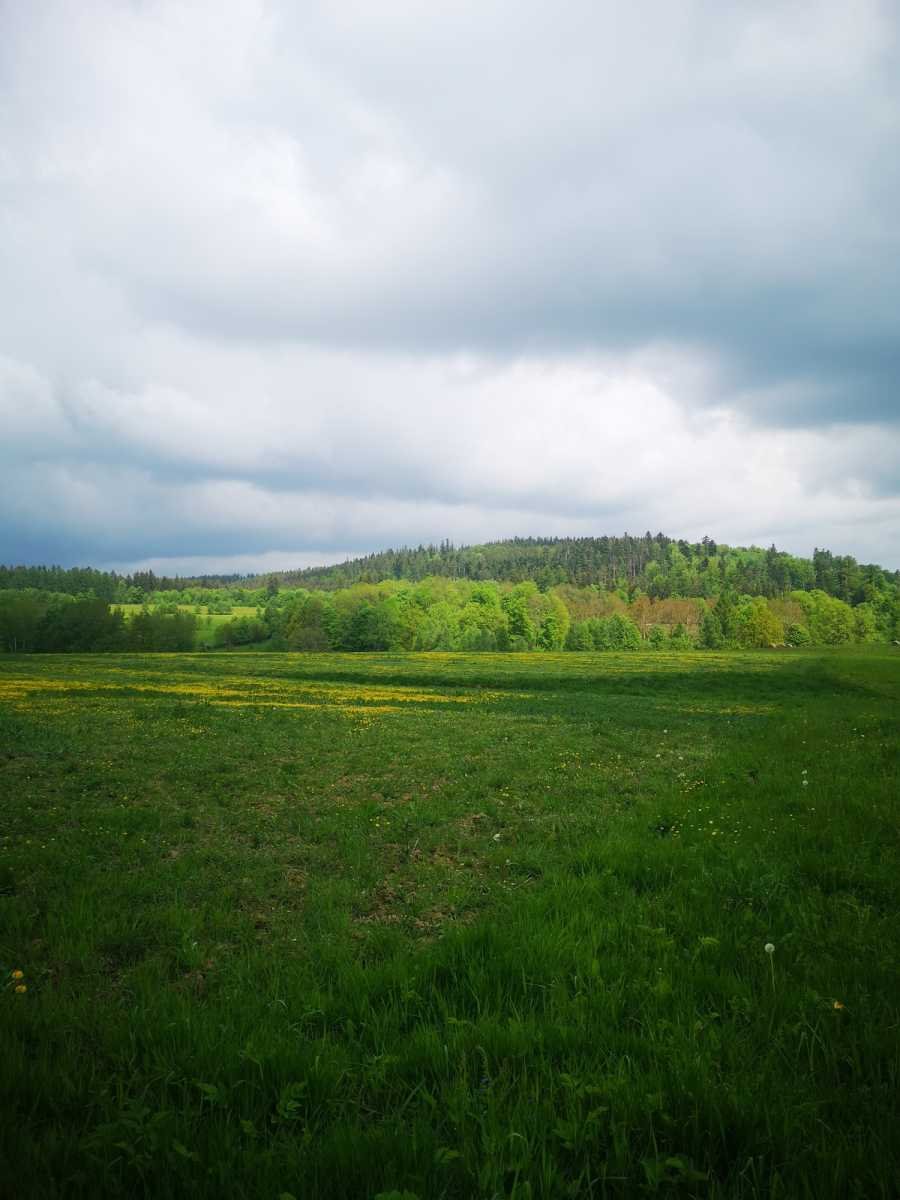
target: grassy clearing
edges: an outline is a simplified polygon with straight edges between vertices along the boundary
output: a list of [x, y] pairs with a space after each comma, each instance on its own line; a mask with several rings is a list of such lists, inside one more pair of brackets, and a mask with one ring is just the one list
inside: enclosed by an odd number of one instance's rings
[[[209, 605], [199, 605], [181, 604], [176, 606], [179, 612], [191, 614], [197, 617], [195, 649], [212, 649], [215, 645], [216, 632], [219, 627], [236, 619], [244, 617], [251, 618], [257, 616], [259, 610], [255, 606], [233, 605], [229, 613], [209, 613]], [[127, 621], [143, 610], [144, 604], [122, 604], [111, 605], [113, 610], [121, 612]], [[150, 605], [151, 611], [156, 606]]]
[[[179, 604], [175, 606], [180, 612], [191, 613], [200, 616], [211, 616], [225, 620], [230, 620], [237, 617], [252, 617], [257, 615], [258, 610], [257, 606], [243, 605], [233, 605], [229, 614], [210, 614], [208, 605]], [[147, 606], [142, 604], [121, 603], [110, 605], [114, 610], [122, 612], [127, 618], [140, 612]], [[158, 606], [148, 605], [152, 610]]]
[[381, 1194], [422, 1197], [894, 1197], [898, 1192], [898, 797], [900, 790], [900, 655], [885, 648], [853, 652], [624, 655], [193, 655], [0, 657], [0, 963], [7, 983], [0, 995], [1, 1190], [15, 1196], [371, 1198]]

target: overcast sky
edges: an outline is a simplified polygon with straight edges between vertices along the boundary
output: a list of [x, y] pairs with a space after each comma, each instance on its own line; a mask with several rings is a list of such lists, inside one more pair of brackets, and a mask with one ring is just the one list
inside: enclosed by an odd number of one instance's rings
[[895, 0], [565, 0], [332, 0], [328, 3], [263, 0], [0, 0], [0, 561], [219, 571], [310, 565], [402, 543], [654, 531], [810, 552], [815, 544], [900, 568], [900, 9]]

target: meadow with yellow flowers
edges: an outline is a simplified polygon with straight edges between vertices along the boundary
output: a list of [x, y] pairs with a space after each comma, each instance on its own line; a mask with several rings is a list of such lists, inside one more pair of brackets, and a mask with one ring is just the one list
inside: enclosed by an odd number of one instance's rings
[[0, 665], [0, 1195], [12, 1197], [236, 1197], [257, 1200], [407, 1200], [671, 1197], [889, 1200], [900, 1188], [900, 925], [900, 653], [892, 646], [738, 653], [4, 655]]

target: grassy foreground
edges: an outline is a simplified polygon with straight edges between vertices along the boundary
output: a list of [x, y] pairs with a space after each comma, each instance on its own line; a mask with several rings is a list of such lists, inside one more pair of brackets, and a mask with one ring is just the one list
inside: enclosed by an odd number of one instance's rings
[[900, 1194], [900, 987], [900, 851], [900, 651], [641, 655], [194, 655], [0, 657], [0, 1195], [32, 1197], [488, 1198], [679, 1196], [886, 1199]]

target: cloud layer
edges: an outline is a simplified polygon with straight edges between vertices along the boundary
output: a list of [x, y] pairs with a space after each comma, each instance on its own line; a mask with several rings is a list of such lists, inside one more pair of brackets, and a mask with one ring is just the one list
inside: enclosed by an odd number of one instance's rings
[[0, 508], [0, 559], [205, 567], [298, 565], [408, 541], [652, 530], [771, 542], [806, 553], [817, 543], [900, 567], [900, 191], [900, 19], [889, 1], [770, 3], [508, 3], [295, 5], [271, 3], [58, 3], [0, 7]]

